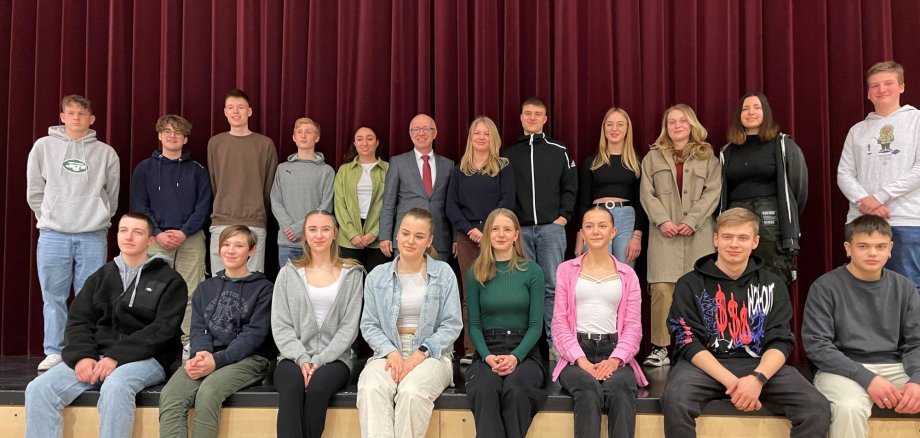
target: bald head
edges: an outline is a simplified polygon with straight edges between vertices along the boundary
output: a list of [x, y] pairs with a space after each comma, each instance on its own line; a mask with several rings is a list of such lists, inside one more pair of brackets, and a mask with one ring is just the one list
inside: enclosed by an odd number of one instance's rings
[[429, 153], [433, 148], [433, 142], [437, 135], [437, 130], [435, 122], [431, 117], [426, 114], [419, 114], [410, 121], [409, 131], [411, 139], [415, 147], [420, 153], [425, 154]]

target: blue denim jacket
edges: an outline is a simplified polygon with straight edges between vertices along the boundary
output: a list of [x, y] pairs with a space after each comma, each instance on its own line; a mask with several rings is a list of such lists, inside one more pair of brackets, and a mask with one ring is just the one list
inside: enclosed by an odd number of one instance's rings
[[[428, 283], [421, 312], [419, 316], [419, 324], [412, 346], [413, 351], [423, 344], [427, 347], [432, 358], [439, 358], [444, 354], [452, 354], [453, 344], [460, 334], [463, 325], [462, 321], [458, 285], [455, 275], [447, 263], [435, 260], [426, 255]], [[375, 358], [381, 358], [393, 351], [399, 351], [399, 336], [396, 325], [401, 303], [401, 286], [396, 274], [398, 256], [393, 261], [376, 267], [365, 279], [365, 302], [360, 326], [363, 337], [372, 349]]]

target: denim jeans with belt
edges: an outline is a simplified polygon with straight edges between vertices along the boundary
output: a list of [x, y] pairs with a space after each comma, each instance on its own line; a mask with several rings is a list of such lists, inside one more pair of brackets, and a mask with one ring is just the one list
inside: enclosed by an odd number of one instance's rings
[[[638, 386], [632, 369], [622, 364], [607, 380], [599, 381], [575, 364], [569, 364], [562, 370], [559, 379], [561, 386], [572, 396], [574, 403], [574, 415], [575, 437], [600, 437], [601, 413], [605, 412], [608, 416], [608, 437], [633, 437], [635, 432]], [[579, 333], [579, 344], [587, 359], [594, 364], [609, 358], [618, 343], [616, 334], [602, 336], [600, 340], [588, 339]]]
[[[538, 348], [534, 347], [526, 357], [520, 361], [512, 372], [504, 377], [497, 375], [477, 352], [473, 362], [466, 371], [466, 390], [474, 416], [477, 437], [525, 437], [534, 417], [544, 405], [548, 395], [543, 388], [546, 373]], [[494, 355], [508, 355], [520, 344], [526, 330], [522, 329], [496, 329], [482, 331], [490, 353]]]

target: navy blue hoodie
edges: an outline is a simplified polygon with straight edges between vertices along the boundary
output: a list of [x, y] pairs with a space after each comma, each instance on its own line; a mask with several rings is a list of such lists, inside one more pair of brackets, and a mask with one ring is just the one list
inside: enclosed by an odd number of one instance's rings
[[151, 157], [138, 164], [132, 177], [131, 189], [132, 205], [134, 211], [144, 213], [153, 219], [155, 226], [154, 235], [166, 230], [181, 230], [187, 237], [202, 229], [211, 211], [212, 192], [209, 175], [205, 167], [196, 161], [192, 160], [190, 152], [185, 150], [179, 159], [173, 160], [166, 157], [159, 151], [154, 151]]
[[190, 357], [201, 351], [207, 351], [213, 354], [216, 368], [235, 363], [249, 356], [256, 354], [271, 359], [274, 354], [274, 345], [271, 335], [271, 304], [274, 285], [260, 272], [253, 272], [249, 276], [238, 279], [227, 277], [224, 271], [220, 271], [213, 277], [200, 283], [192, 298], [192, 309], [190, 343]]

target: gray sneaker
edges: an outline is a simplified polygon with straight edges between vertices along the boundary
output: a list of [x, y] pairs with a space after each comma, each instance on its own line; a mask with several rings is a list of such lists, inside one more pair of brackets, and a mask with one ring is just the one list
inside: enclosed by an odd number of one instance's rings
[[470, 353], [465, 355], [458, 362], [462, 365], [471, 365], [473, 361], [474, 355], [475, 354]]
[[49, 370], [55, 366], [62, 362], [62, 356], [59, 354], [50, 354], [42, 361], [41, 361], [37, 368], [38, 371], [45, 371]]
[[190, 357], [190, 344], [186, 343], [182, 345], [182, 362], [187, 361]]
[[667, 349], [663, 347], [655, 347], [642, 364], [649, 366], [661, 367], [670, 365], [670, 360], [668, 354]]
[[554, 346], [550, 346], [549, 350], [550, 362], [556, 363], [560, 360], [560, 355]]

